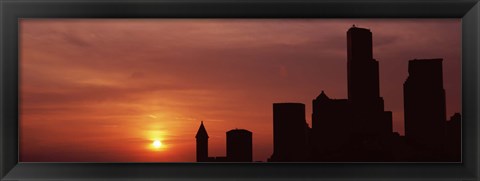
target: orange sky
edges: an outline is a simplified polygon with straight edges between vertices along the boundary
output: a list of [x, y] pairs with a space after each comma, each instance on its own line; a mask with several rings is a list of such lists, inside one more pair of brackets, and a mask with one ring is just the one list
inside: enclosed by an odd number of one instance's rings
[[[374, 56], [380, 63], [381, 94], [385, 101], [385, 109], [393, 111], [394, 130], [403, 134], [403, 83], [407, 76], [408, 60], [416, 58], [443, 58], [444, 78], [447, 100], [447, 117], [460, 110], [461, 23], [459, 19], [441, 20], [412, 20], [310, 19], [249, 19], [153, 19], [148, 20], [28, 19], [20, 21], [20, 161], [25, 162], [39, 161], [44, 162], [174, 162], [195, 161], [195, 134], [202, 119], [210, 137], [210, 156], [225, 156], [225, 131], [236, 128], [244, 128], [253, 132], [254, 146], [254, 160], [265, 161], [272, 153], [272, 102], [301, 102], [306, 104], [307, 121], [310, 125], [311, 102], [323, 89], [330, 98], [346, 98], [346, 32], [352, 24], [372, 29], [374, 42]], [[159, 149], [154, 149], [150, 144], [158, 138], [164, 145]]]

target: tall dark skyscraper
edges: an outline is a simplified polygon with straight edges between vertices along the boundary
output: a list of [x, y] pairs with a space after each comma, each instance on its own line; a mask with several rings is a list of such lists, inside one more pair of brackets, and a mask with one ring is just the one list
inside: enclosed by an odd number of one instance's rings
[[208, 155], [208, 139], [209, 137], [205, 128], [202, 121], [200, 126], [195, 137], [196, 139], [196, 154], [197, 162], [205, 162], [209, 160]]
[[442, 149], [443, 145], [446, 120], [446, 112], [445, 91], [443, 85], [442, 59], [416, 59], [409, 61], [408, 68], [409, 75], [404, 84], [404, 106], [405, 128], [405, 135], [408, 140], [415, 143], [418, 147], [430, 150]]
[[379, 67], [378, 62], [373, 57], [372, 38], [372, 34], [370, 30], [353, 26], [347, 32], [347, 70], [348, 92], [348, 99], [354, 103], [364, 104], [367, 103], [373, 107], [378, 107], [379, 91]]
[[307, 133], [308, 127], [305, 118], [305, 105], [301, 103], [273, 103], [273, 113], [274, 151], [272, 156], [269, 161], [277, 162], [281, 162], [304, 161], [308, 158], [308, 152]]
[[384, 161], [389, 157], [389, 147], [386, 143], [393, 134], [392, 121], [392, 112], [388, 111], [384, 111], [384, 102], [382, 97], [380, 97], [379, 80], [379, 63], [373, 58], [372, 37], [372, 32], [368, 29], [352, 26], [347, 32], [347, 71], [348, 99], [331, 99], [323, 91], [317, 98], [312, 101], [312, 130], [310, 142], [312, 152], [311, 156], [314, 161], [363, 161], [367, 160]]
[[361, 129], [356, 129], [363, 134], [382, 134], [384, 135], [392, 133], [392, 123], [391, 112], [384, 112], [384, 101], [382, 97], [380, 97], [379, 74], [379, 64], [373, 57], [372, 36], [372, 32], [368, 29], [352, 26], [347, 32], [347, 70], [348, 92], [348, 100], [355, 116], [356, 121], [354, 126]]
[[252, 140], [252, 132], [242, 129], [233, 129], [235, 130], [231, 130], [226, 133], [227, 137], [227, 157], [229, 161], [234, 162], [251, 162], [253, 161]]

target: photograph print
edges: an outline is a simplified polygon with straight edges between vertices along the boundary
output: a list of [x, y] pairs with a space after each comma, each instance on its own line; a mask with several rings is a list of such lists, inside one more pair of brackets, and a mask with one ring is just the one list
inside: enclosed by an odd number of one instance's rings
[[19, 24], [19, 162], [248, 162], [261, 163], [308, 162], [462, 162], [461, 147], [461, 19], [20, 19]]

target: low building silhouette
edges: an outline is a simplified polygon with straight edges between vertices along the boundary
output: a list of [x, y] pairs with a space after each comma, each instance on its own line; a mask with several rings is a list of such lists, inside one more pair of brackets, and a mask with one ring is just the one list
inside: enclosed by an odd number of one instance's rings
[[227, 157], [229, 161], [234, 162], [251, 162], [253, 161], [252, 140], [252, 132], [249, 131], [244, 129], [234, 129], [232, 130], [231, 130], [226, 133], [227, 137]]
[[309, 150], [307, 141], [308, 139], [308, 127], [305, 118], [305, 105], [301, 103], [273, 103], [273, 122], [274, 144], [274, 148], [273, 153], [269, 161], [274, 162], [295, 162], [304, 161], [308, 160], [309, 156]]
[[353, 117], [350, 105], [347, 99], [330, 99], [323, 90], [318, 97], [312, 101], [313, 108], [312, 117], [312, 134], [311, 143], [312, 159], [319, 161], [328, 161], [344, 159], [344, 154], [340, 154], [341, 150], [347, 145], [344, 144], [348, 143], [354, 127], [353, 125]]
[[445, 139], [446, 149], [449, 161], [460, 162], [461, 160], [462, 145], [461, 124], [461, 117], [460, 113], [456, 113], [452, 116], [451, 116], [449, 121], [447, 121], [446, 126], [446, 130]]
[[209, 137], [205, 127], [202, 120], [200, 126], [195, 137], [196, 139], [196, 152], [197, 162], [253, 162], [253, 155], [252, 132], [244, 129], [234, 129], [226, 132], [227, 138], [227, 156], [208, 157], [208, 141]]

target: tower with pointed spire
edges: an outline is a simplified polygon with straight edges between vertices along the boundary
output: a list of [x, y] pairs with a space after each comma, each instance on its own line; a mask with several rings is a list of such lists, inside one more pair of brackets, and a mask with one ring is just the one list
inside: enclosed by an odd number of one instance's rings
[[195, 137], [196, 139], [196, 154], [197, 162], [204, 162], [208, 161], [208, 139], [209, 137], [207, 132], [203, 123], [203, 121], [201, 121], [201, 124], [199, 128]]

